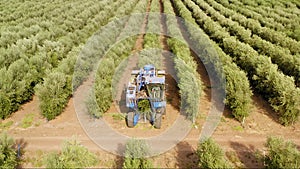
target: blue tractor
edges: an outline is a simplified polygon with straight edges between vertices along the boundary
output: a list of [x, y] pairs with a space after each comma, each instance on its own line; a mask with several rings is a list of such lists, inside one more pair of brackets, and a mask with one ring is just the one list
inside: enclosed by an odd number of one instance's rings
[[146, 65], [139, 70], [132, 70], [130, 81], [126, 89], [126, 106], [129, 110], [126, 116], [127, 127], [133, 127], [137, 124], [140, 119], [148, 119], [152, 125], [156, 128], [161, 128], [162, 115], [164, 115], [166, 111], [165, 86], [165, 70], [156, 70], [155, 66], [151, 65]]

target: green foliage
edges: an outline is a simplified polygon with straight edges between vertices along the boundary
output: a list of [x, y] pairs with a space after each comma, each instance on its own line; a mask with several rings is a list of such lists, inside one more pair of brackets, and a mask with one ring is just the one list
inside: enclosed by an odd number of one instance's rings
[[[116, 68], [121, 62], [124, 58], [128, 57], [134, 44], [136, 37], [132, 37], [125, 40], [119, 43], [112, 48], [106, 55], [100, 63], [99, 65], [99, 69], [97, 70], [95, 87], [94, 85], [96, 99], [100, 109], [100, 112], [103, 113], [108, 110], [112, 102], [112, 85], [113, 87], [112, 81], [115, 80], [114, 74]], [[116, 81], [113, 82], [117, 83]], [[121, 75], [116, 75], [119, 76]]]
[[85, 102], [89, 113], [92, 117], [99, 118], [103, 116], [103, 112], [100, 109], [96, 101], [96, 99], [93, 94], [95, 92], [92, 92], [87, 99], [86, 102]]
[[252, 80], [252, 83], [255, 87], [268, 101], [275, 111], [279, 113], [280, 117], [279, 119], [282, 124], [286, 125], [293, 124], [297, 119], [300, 113], [299, 104], [300, 95], [299, 94], [300, 90], [295, 86], [294, 81], [291, 77], [286, 76], [277, 70], [277, 66], [272, 64], [270, 59], [266, 57], [262, 57], [252, 50], [249, 46], [242, 43], [233, 38], [224, 39], [224, 46], [231, 55], [237, 57], [237, 63], [247, 71]]
[[300, 152], [297, 148], [297, 147], [294, 143], [290, 141], [286, 141], [285, 142], [283, 138], [273, 137], [268, 137], [266, 145], [268, 149], [268, 153], [265, 159], [266, 164], [268, 169], [269, 168], [300, 168], [300, 162], [299, 164], [300, 158]]
[[40, 84], [36, 86], [36, 93], [39, 98], [40, 102], [40, 107], [43, 116], [50, 120], [54, 119], [55, 117], [61, 113], [65, 106], [68, 101], [69, 96], [70, 98], [71, 88], [71, 77], [59, 72], [53, 72], [48, 75], [44, 80], [43, 84]]
[[22, 118], [21, 127], [23, 128], [27, 128], [31, 126], [32, 126], [34, 118], [34, 114], [32, 113], [28, 114], [27, 113], [23, 119]]
[[209, 138], [200, 143], [199, 144], [197, 150], [198, 159], [199, 161], [198, 166], [201, 168], [230, 168], [232, 167], [230, 163], [226, 160], [225, 155], [223, 151], [219, 146], [218, 144], [214, 142], [211, 138]]
[[149, 148], [145, 141], [136, 139], [132, 138], [134, 139], [130, 139], [126, 144], [125, 155], [125, 159], [123, 164], [123, 168], [129, 168], [127, 169], [134, 168], [138, 168], [142, 169], [149, 168], [153, 168], [153, 165], [151, 161], [145, 158], [149, 155]]
[[[299, 94], [300, 90], [295, 86], [295, 82], [292, 78], [285, 75], [278, 71], [277, 65], [272, 64], [271, 59], [265, 56], [260, 55], [249, 45], [239, 41], [236, 37], [230, 36], [230, 35], [225, 28], [221, 27], [219, 23], [213, 21], [212, 17], [207, 16], [202, 10], [200, 10], [199, 6], [192, 2], [187, 0], [184, 0], [185, 5], [194, 12], [193, 16], [196, 20], [199, 25], [210, 37], [213, 40], [221, 47], [226, 54], [230, 55], [237, 64], [239, 66], [245, 71], [246, 71], [249, 79], [251, 79], [252, 84], [258, 92], [260, 92], [268, 101], [274, 110], [278, 112], [280, 117], [279, 120], [281, 124], [288, 125], [293, 124], [297, 120], [300, 113], [299, 103], [300, 96]], [[254, 22], [248, 25], [258, 27]], [[200, 3], [200, 0], [196, 1]], [[245, 35], [246, 38], [249, 35]], [[298, 73], [300, 71], [294, 71]]]
[[[296, 25], [298, 26], [300, 21], [298, 17], [289, 18], [274, 16], [274, 11], [270, 12], [266, 12], [265, 9], [262, 9], [261, 6], [255, 7], [250, 7], [250, 10], [244, 7], [239, 6], [238, 2], [235, 0], [229, 5], [228, 3], [224, 3], [220, 1], [221, 5], [217, 3], [212, 0], [208, 0], [207, 2], [223, 14], [228, 18], [239, 23], [242, 26], [251, 30], [253, 34], [255, 34], [268, 41], [274, 44], [277, 44], [284, 48], [287, 48], [292, 54], [296, 54], [300, 52], [300, 43], [293, 39], [292, 39], [282, 32], [285, 30], [294, 31]], [[254, 12], [259, 10], [262, 15], [271, 15], [271, 18], [267, 17], [263, 17], [259, 14]], [[288, 14], [288, 12], [284, 12], [284, 14]], [[278, 29], [282, 29], [279, 32]], [[257, 24], [252, 24], [256, 22]], [[280, 8], [283, 9], [285, 8]]]
[[121, 121], [119, 120], [125, 120], [124, 114], [123, 116], [121, 113], [114, 113], [113, 115], [112, 113], [112, 118], [115, 120]]
[[6, 130], [10, 128], [10, 126], [11, 126], [15, 123], [13, 121], [9, 121], [5, 123], [3, 122], [0, 123], [0, 130]]
[[4, 68], [0, 69], [0, 102], [1, 100], [0, 107], [0, 117], [3, 119], [7, 117], [11, 114], [11, 112], [18, 110], [21, 104], [27, 100], [30, 99], [33, 92], [33, 90], [31, 86], [32, 80], [31, 74], [29, 72], [29, 66], [27, 62], [23, 59], [19, 59], [13, 63], [7, 68], [9, 69]]
[[[117, 83], [114, 76], [115, 70], [122, 61], [124, 59], [130, 55], [134, 46], [137, 36], [131, 36], [131, 37], [123, 40], [113, 45], [111, 49], [106, 53], [104, 57], [101, 61], [98, 67], [100, 68], [97, 71], [95, 85], [94, 87], [96, 100], [97, 106], [98, 104], [97, 112], [100, 116], [109, 109], [112, 103], [113, 95], [111, 94], [117, 94], [112, 90], [113, 84], [112, 85], [113, 79]], [[135, 19], [137, 18], [133, 16], [129, 18], [127, 26], [123, 29], [127, 31], [122, 32], [122, 30], [118, 30], [115, 34], [116, 38], [112, 43], [116, 41], [118, 37], [117, 36], [118, 34], [121, 38], [124, 32], [131, 31], [136, 29], [139, 30], [139, 27], [136, 26], [136, 24], [143, 21]], [[146, 10], [146, 1], [139, 1], [136, 6], [133, 10], [135, 12], [140, 12]], [[109, 32], [114, 32], [110, 30]], [[110, 28], [113, 29], [115, 28]], [[125, 27], [125, 23], [124, 24]]]
[[234, 63], [230, 57], [223, 52], [219, 46], [215, 45], [215, 49], [216, 49], [222, 62], [223, 66], [223, 68], [226, 80], [226, 96], [225, 105], [229, 107], [232, 111], [233, 116], [238, 120], [241, 122], [244, 118], [248, 116], [251, 110], [251, 107], [252, 101], [251, 97], [253, 94], [251, 90], [249, 81], [247, 78], [246, 73], [238, 68], [238, 66]]
[[78, 141], [74, 140], [70, 140], [64, 142], [62, 149], [60, 153], [51, 153], [46, 156], [43, 162], [47, 169], [48, 168], [82, 168], [91, 167], [97, 165], [98, 161], [96, 155], [88, 151], [88, 149], [82, 146]]
[[[180, 29], [178, 26], [177, 21], [174, 17], [166, 16], [166, 22], [168, 33], [173, 36], [167, 40], [168, 45], [171, 51], [174, 55], [174, 61], [175, 65], [176, 75], [178, 79], [178, 86], [180, 90], [180, 96], [182, 101], [181, 104], [181, 108], [186, 114], [188, 119], [194, 123], [198, 115], [199, 109], [199, 100], [201, 95], [202, 89], [202, 84], [200, 80], [199, 76], [197, 72], [197, 64], [192, 56], [188, 45], [185, 41], [182, 34]], [[168, 12], [170, 14], [175, 16], [175, 12], [171, 12], [173, 11], [171, 3], [167, 1], [163, 1], [164, 7], [164, 12]]]
[[244, 128], [242, 126], [238, 125], [236, 126], [232, 126], [232, 129], [236, 131], [243, 132], [244, 130]]
[[43, 163], [44, 159], [43, 159], [47, 153], [42, 151], [43, 150], [38, 150], [30, 156], [26, 157], [24, 160], [25, 163], [31, 163], [33, 167], [39, 168], [43, 167]]
[[300, 27], [299, 26], [295, 28], [289, 33], [289, 36], [293, 38], [298, 41], [300, 41]]
[[[218, 55], [215, 54], [212, 50], [207, 47], [205, 53], [200, 51], [201, 55], [201, 59], [208, 67], [211, 62], [214, 66], [215, 71], [219, 74], [220, 78], [225, 78], [220, 72], [221, 68], [225, 76], [226, 82], [225, 90], [226, 88], [226, 96], [225, 103], [232, 111], [233, 116], [240, 121], [242, 121], [244, 117], [248, 116], [251, 109], [251, 101], [252, 92], [250, 88], [250, 85], [245, 72], [242, 71], [233, 61], [230, 56], [225, 54], [219, 46], [215, 44], [212, 44], [214, 47]], [[192, 3], [187, 3], [190, 1], [185, 1], [185, 3], [189, 4], [188, 6], [193, 12], [194, 17], [198, 20], [195, 20], [206, 28], [206, 33], [210, 33], [215, 32], [215, 37], [219, 37], [224, 38], [224, 36], [230, 36], [225, 33], [220, 32], [222, 29], [215, 25], [213, 25], [213, 22], [205, 22], [205, 26], [202, 21], [210, 21], [206, 19], [206, 15], [202, 13], [198, 6]], [[195, 48], [209, 42], [203, 42], [203, 37], [210, 38], [202, 32], [201, 36], [196, 32], [201, 32], [201, 30], [195, 30], [195, 27], [188, 24], [186, 26], [187, 30], [192, 38]], [[175, 6], [180, 16], [189, 21], [193, 24], [197, 25], [195, 21], [187, 8], [179, 1], [173, 1]]]
[[[74, 65], [77, 60], [77, 55], [81, 49], [80, 44], [86, 42], [86, 40], [102, 26], [108, 23], [110, 18], [117, 16], [121, 16], [130, 12], [136, 4], [137, 0], [124, 1], [124, 0], [111, 2], [109, 8], [103, 8], [106, 2], [101, 2], [94, 4], [90, 1], [83, 2], [79, 0], [74, 1], [71, 8], [69, 2], [63, 1], [52, 4], [43, 0], [33, 4], [30, 2], [23, 3], [17, 2], [14, 4], [20, 7], [19, 13], [12, 13], [11, 8], [2, 9], [6, 16], [1, 18], [1, 26], [3, 29], [1, 34], [0, 47], [1, 54], [0, 59], [0, 118], [4, 119], [13, 112], [19, 109], [20, 105], [31, 99], [36, 85], [44, 80], [52, 77], [55, 72], [63, 73], [67, 79], [66, 87], [64, 89], [66, 94], [62, 96], [57, 96], [59, 101], [54, 101], [52, 106], [47, 97], [38, 97], [42, 103], [41, 108], [43, 114], [50, 120], [60, 113], [66, 105], [67, 101], [72, 93], [68, 91], [71, 87], [70, 80], [74, 71]], [[94, 57], [87, 57], [90, 59], [85, 60], [80, 67], [81, 73], [76, 74], [74, 78], [74, 90], [78, 87], [89, 73], [91, 63], [95, 63]], [[105, 49], [116, 40], [115, 32], [104, 30], [106, 42], [96, 46]], [[46, 89], [51, 87], [40, 84]], [[49, 112], [53, 107], [54, 113]], [[30, 8], [39, 10], [28, 10]], [[103, 56], [103, 53], [96, 56]], [[49, 116], [45, 114], [53, 114]]]
[[103, 113], [109, 109], [112, 102], [112, 88], [111, 84], [115, 67], [114, 61], [113, 58], [111, 58], [107, 57], [109, 58], [104, 58], [101, 62], [99, 66], [100, 69], [98, 69], [96, 77], [95, 90], [96, 95], [96, 100], [97, 102], [101, 113]]
[[238, 152], [232, 151], [227, 151], [226, 154], [226, 156], [230, 162], [234, 165], [234, 168], [246, 168], [245, 166], [241, 161], [238, 154], [236, 153]]
[[150, 103], [148, 99], [143, 99], [145, 100], [140, 100], [138, 103], [138, 110], [142, 113], [148, 113], [150, 110]]
[[13, 168], [17, 167], [18, 163], [17, 154], [16, 150], [14, 147], [15, 143], [13, 139], [14, 138], [9, 137], [6, 133], [2, 133], [0, 136], [0, 164], [1, 168]]
[[[158, 69], [160, 69], [162, 66], [162, 60], [161, 62], [162, 54], [162, 50], [158, 47], [156, 48], [150, 49], [146, 49], [142, 50], [139, 54], [138, 67], [143, 67], [148, 64], [152, 64], [153, 65]], [[148, 33], [146, 36], [145, 34], [145, 38], [150, 36], [149, 35]], [[159, 42], [157, 41], [152, 42], [158, 44]], [[149, 38], [147, 41], [148, 42], [149, 42]], [[146, 43], [145, 41], [145, 43], [144, 46]], [[146, 41], [146, 39], [144, 40]]]
[[10, 99], [8, 98], [7, 94], [2, 92], [1, 90], [0, 93], [0, 111], [1, 109], [0, 118], [3, 119], [4, 119], [10, 115], [11, 111], [11, 104], [12, 104]]
[[[216, 20], [221, 26], [226, 27], [231, 34], [237, 36], [239, 40], [248, 44], [259, 52], [260, 54], [270, 56], [273, 62], [277, 64], [280, 70], [281, 70], [286, 74], [295, 77], [296, 82], [300, 81], [300, 58], [295, 57], [291, 54], [295, 54], [298, 52], [292, 52], [288, 49], [278, 45], [278, 43], [273, 44], [270, 42], [265, 40], [264, 36], [251, 35], [251, 31], [249, 29], [245, 29], [250, 26], [245, 24], [243, 25], [247, 27], [244, 27], [238, 24], [248, 22], [248, 19], [245, 17], [243, 17], [228, 9], [227, 8], [221, 7], [217, 3], [213, 1], [208, 2], [213, 6], [212, 8], [202, 0], [195, 0], [197, 4], [206, 10], [210, 14], [212, 19]], [[266, 32], [267, 36], [274, 39], [276, 37], [280, 42], [288, 40], [283, 37], [279, 37], [276, 35], [267, 34], [271, 32], [266, 28], [257, 27], [262, 30], [258, 32]], [[230, 18], [226, 18], [221, 14], [224, 14], [228, 10], [229, 10]], [[216, 11], [213, 7], [214, 7], [221, 11]], [[300, 44], [297, 44], [296, 47], [300, 46]], [[241, 16], [237, 18], [236, 15]], [[286, 43], [290, 46], [292, 44]], [[235, 19], [232, 20], [231, 17]], [[300, 47], [299, 49], [300, 52]]]

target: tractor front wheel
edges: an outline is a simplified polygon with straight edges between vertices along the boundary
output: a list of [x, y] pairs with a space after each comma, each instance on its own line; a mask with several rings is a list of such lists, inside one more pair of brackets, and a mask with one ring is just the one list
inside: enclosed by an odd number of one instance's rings
[[126, 121], [127, 125], [129, 128], [133, 128], [134, 126], [134, 112], [128, 112], [126, 117]]
[[154, 120], [154, 128], [159, 129], [161, 128], [161, 124], [162, 114], [156, 114], [156, 116]]

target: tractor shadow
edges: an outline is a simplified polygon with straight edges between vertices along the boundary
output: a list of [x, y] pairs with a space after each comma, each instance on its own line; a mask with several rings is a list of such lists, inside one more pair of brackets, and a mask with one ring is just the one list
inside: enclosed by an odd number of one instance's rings
[[117, 106], [119, 106], [121, 113], [124, 114], [128, 112], [129, 111], [127, 107], [126, 106], [126, 93], [125, 89], [126, 91], [126, 87], [124, 84], [124, 86], [120, 92], [122, 92], [121, 96], [121, 100], [117, 103]]
[[180, 108], [180, 99], [179, 90], [180, 90], [178, 86], [177, 82], [170, 73], [165, 75], [166, 79], [166, 94], [165, 92], [167, 104], [169, 104], [177, 110], [181, 109]]

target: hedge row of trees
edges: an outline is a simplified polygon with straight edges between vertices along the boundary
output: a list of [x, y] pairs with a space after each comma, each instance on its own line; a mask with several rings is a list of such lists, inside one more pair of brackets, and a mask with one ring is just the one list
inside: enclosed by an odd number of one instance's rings
[[[218, 1], [228, 8], [235, 10], [248, 17], [259, 20], [262, 26], [266, 26], [276, 30], [279, 30], [283, 32], [290, 37], [298, 41], [300, 41], [300, 37], [299, 22], [300, 24], [299, 15], [300, 13], [298, 9], [289, 7], [290, 8], [280, 7], [276, 6], [277, 9], [272, 8], [264, 6], [258, 6], [244, 5], [241, 2], [233, 0], [231, 4], [228, 5], [228, 0], [223, 0], [225, 1]], [[281, 16], [277, 14], [278, 12], [285, 15], [290, 15], [290, 11], [292, 14], [292, 16]], [[257, 15], [261, 15], [263, 18], [259, 19], [261, 18]], [[271, 24], [266, 23], [267, 19], [270, 23]], [[295, 4], [296, 2], [297, 1], [293, 2]], [[272, 25], [273, 22], [273, 27]]]
[[[195, 32], [199, 31], [202, 32], [201, 30], [195, 30], [195, 26], [187, 25], [187, 31], [189, 32], [195, 46], [199, 46], [199, 44], [204, 43], [210, 43], [216, 49], [217, 55], [212, 52], [208, 52], [204, 55], [202, 55], [202, 60], [207, 63], [212, 63], [216, 65], [216, 69], [222, 69], [225, 76], [221, 75], [218, 76], [224, 80], [219, 80], [222, 82], [226, 81], [225, 87], [226, 93], [226, 98], [225, 103], [232, 111], [233, 116], [240, 121], [241, 121], [248, 116], [251, 110], [251, 105], [252, 101], [251, 99], [252, 93], [250, 87], [250, 85], [245, 72], [241, 70], [233, 61], [230, 57], [224, 53], [220, 47], [216, 45], [213, 41], [209, 42], [203, 42], [202, 38], [201, 36], [205, 36], [208, 40], [210, 38], [203, 33], [200, 37], [195, 35], [199, 34]], [[179, 16], [183, 17], [186, 20], [193, 24], [198, 26], [190, 13], [183, 3], [178, 1], [173, 1], [174, 5], [178, 12]], [[209, 47], [205, 50], [211, 50]]]
[[159, 0], [152, 0], [151, 2], [150, 9], [150, 13], [148, 14], [146, 30], [147, 33], [144, 35], [144, 39], [143, 44], [144, 51], [141, 52], [139, 56], [139, 60], [138, 67], [142, 67], [146, 64], [153, 64], [156, 68], [160, 69], [162, 66], [162, 46], [160, 41], [161, 27], [161, 21], [159, 16], [160, 8]]
[[279, 119], [280, 123], [286, 125], [294, 123], [298, 118], [300, 112], [299, 107], [300, 93], [300, 89], [296, 88], [293, 78], [286, 76], [280, 72], [278, 70], [276, 65], [272, 64], [270, 58], [260, 55], [252, 48], [247, 44], [241, 42], [236, 39], [236, 37], [230, 36], [228, 32], [217, 23], [213, 22], [196, 4], [188, 0], [183, 1], [192, 12], [194, 17], [201, 28], [209, 35], [211, 39], [215, 41], [223, 50], [225, 52], [232, 57], [240, 67], [248, 73], [248, 77], [251, 81], [252, 84], [258, 92], [260, 92], [267, 100], [272, 107], [279, 115]]
[[[31, 16], [28, 19], [24, 20], [24, 23], [20, 23], [18, 29], [31, 26], [33, 25], [37, 25], [46, 30], [52, 31], [50, 30], [60, 30], [60, 34], [64, 36], [66, 32], [74, 32], [74, 28], [78, 28], [76, 30], [85, 26], [89, 23], [100, 19], [101, 21], [105, 16], [98, 16], [97, 13], [102, 13], [101, 11], [105, 9], [108, 10], [114, 8], [109, 6], [104, 7], [107, 2], [101, 1], [95, 4], [93, 1], [89, 1], [81, 2], [83, 1], [67, 2], [69, 1], [59, 2], [57, 5], [52, 3], [50, 4], [46, 1], [40, 1], [46, 6], [45, 13], [42, 8], [41, 10], [33, 10], [30, 8], [22, 8], [22, 10], [29, 9], [30, 12], [24, 12]], [[98, 27], [103, 23], [97, 23]], [[72, 24], [72, 22], [76, 22], [79, 24]], [[31, 4], [29, 2], [22, 4]], [[38, 12], [38, 16], [34, 15]], [[8, 26], [7, 29], [12, 30]], [[35, 6], [31, 7], [35, 9]], [[57, 38], [56, 36], [51, 38]], [[34, 5], [39, 5], [35, 3]], [[90, 25], [93, 26], [95, 25]], [[20, 37], [23, 38], [25, 37]]]
[[252, 7], [256, 7], [261, 10], [264, 10], [265, 13], [269, 13], [270, 16], [276, 16], [284, 18], [292, 18], [296, 16], [294, 15], [299, 15], [299, 10], [297, 6], [299, 5], [299, 2], [297, 0], [293, 0], [281, 1], [283, 0], [277, 1], [257, 1], [257, 3], [254, 1], [249, 2], [243, 1], [238, 2], [235, 0], [231, 1], [235, 4], [238, 4]]
[[[68, 54], [72, 55], [69, 56], [61, 62], [59, 66], [51, 71], [44, 79], [43, 83], [37, 85], [36, 92], [39, 98], [40, 102], [40, 107], [43, 115], [49, 120], [53, 119], [62, 112], [72, 94], [72, 90], [74, 91], [81, 83], [85, 79], [89, 76], [89, 74], [93, 67], [93, 64], [98, 61], [99, 57], [101, 58], [108, 47], [115, 43], [117, 37], [120, 33], [122, 28], [124, 27], [125, 23], [120, 22], [120, 23], [111, 24], [110, 31], [106, 29], [96, 33], [94, 36], [98, 38], [92, 43], [96, 43], [101, 41], [98, 46], [94, 47], [87, 44], [83, 50], [82, 46], [78, 47], [74, 52]], [[136, 0], [126, 1], [125, 5], [127, 5], [126, 11], [130, 13], [136, 2]], [[115, 2], [114, 6], [115, 8], [115, 14], [112, 14], [112, 16], [118, 15], [119, 10], [124, 11], [124, 6], [118, 6], [119, 2]], [[75, 71], [74, 66], [77, 62], [76, 71]], [[77, 73], [73, 75], [74, 71]], [[132, 6], [128, 6], [129, 3]], [[78, 56], [83, 56], [78, 58], [77, 60]]]
[[221, 3], [218, 5], [222, 5], [225, 7], [236, 11], [236, 12], [241, 14], [249, 18], [251, 18], [259, 21], [262, 26], [265, 26], [269, 28], [273, 29], [277, 31], [282, 31], [282, 32], [286, 29], [282, 23], [276, 22], [274, 18], [272, 18], [265, 16], [260, 13], [259, 13], [252, 9], [249, 9], [249, 6], [237, 7], [237, 4], [233, 3], [230, 3], [226, 0], [218, 0], [217, 2]]
[[[275, 11], [274, 8], [270, 8], [262, 5], [258, 6], [249, 5], [245, 5], [242, 2], [233, 0], [231, 4], [229, 4], [227, 0], [218, 0], [218, 2], [222, 4], [226, 7], [233, 10], [246, 16], [251, 16], [251, 13], [254, 18], [252, 19], [257, 19], [265, 23], [265, 21], [269, 21], [267, 22], [271, 24], [266, 24], [269, 26], [274, 28], [272, 29], [278, 29], [271, 25], [273, 20], [274, 23], [275, 21], [274, 25], [278, 25], [280, 30], [283, 30], [288, 29], [292, 26], [291, 19], [299, 19], [295, 17], [297, 16], [292, 14], [292, 15], [287, 12], [283, 12], [286, 14], [291, 15], [287, 17], [278, 15]], [[283, 8], [277, 6], [277, 8], [284, 10], [283, 9]], [[244, 6], [240, 7], [242, 6], [239, 7], [239, 5], [244, 5]], [[262, 17], [264, 18], [259, 18]]]
[[[286, 141], [280, 137], [268, 137], [268, 138], [265, 144], [267, 150], [266, 154], [259, 154], [261, 155], [256, 154], [257, 160], [264, 162], [265, 168], [300, 168], [300, 152], [298, 149], [296, 144], [291, 141]], [[226, 157], [223, 150], [220, 147], [211, 137], [200, 142], [197, 149], [196, 153], [198, 158], [198, 166], [201, 168], [231, 168], [233, 167]]]
[[[256, 155], [257, 160], [264, 162], [265, 168], [299, 168], [300, 166], [299, 162], [300, 158], [300, 152], [297, 147], [293, 142], [289, 141], [284, 141], [284, 139], [280, 137], [269, 137], [264, 145], [268, 148], [266, 154]], [[197, 164], [199, 168], [234, 168], [233, 164], [228, 160], [225, 154], [220, 145], [215, 142], [212, 138], [208, 138], [199, 142], [196, 152], [197, 158]], [[125, 159], [123, 164], [123, 168], [152, 168], [153, 166], [152, 162], [146, 158], [149, 154], [150, 151], [148, 146], [145, 141], [136, 139], [130, 139], [126, 144], [125, 154]]]
[[[113, 99], [112, 83], [114, 79], [115, 71], [122, 61], [127, 58], [131, 54], [137, 38], [137, 35], [124, 39], [120, 39], [120, 41], [111, 48], [105, 55], [98, 66], [96, 77], [96, 81], [95, 83], [94, 90], [96, 102], [91, 102], [94, 100], [90, 100], [89, 106], [88, 107], [90, 114], [97, 118], [101, 117], [110, 107], [112, 103]], [[133, 15], [128, 18], [128, 20], [123, 30], [119, 30], [121, 34], [118, 37], [126, 36], [127, 31], [131, 31], [134, 30], [134, 32], [139, 32], [141, 28], [135, 25], [142, 25], [144, 18], [137, 16]], [[146, 9], [147, 1], [139, 1], [133, 9], [132, 13], [141, 13], [147, 10]], [[112, 27], [109, 32], [113, 32], [113, 28]], [[122, 33], [126, 34], [124, 36]], [[132, 3], [136, 1], [132, 1]]]
[[[255, 34], [268, 41], [269, 41], [274, 44], [278, 44], [284, 48], [290, 49], [289, 50], [293, 55], [300, 54], [300, 42], [297, 41], [287, 36], [283, 33], [269, 28], [267, 27], [262, 27], [260, 23], [257, 20], [250, 18], [245, 17], [245, 16], [238, 13], [221, 5], [214, 1], [210, 0], [205, 0], [214, 7], [219, 10], [220, 14], [221, 12], [225, 17], [230, 18], [234, 21], [238, 22], [239, 24], [252, 31], [252, 34]], [[291, 22], [293, 21], [292, 19]]]
[[181, 102], [181, 111], [185, 112], [188, 119], [194, 123], [199, 113], [199, 102], [203, 88], [202, 83], [200, 80], [199, 74], [197, 72], [197, 64], [194, 60], [190, 51], [190, 49], [184, 39], [176, 19], [174, 11], [170, 1], [163, 1], [164, 12], [170, 15], [166, 15], [166, 24], [168, 33], [171, 37], [166, 40], [171, 51], [174, 55], [174, 60], [176, 73], [178, 80], [178, 86], [180, 90]]
[[[32, 2], [24, 3], [17, 0], [13, 0], [6, 4], [1, 4], [0, 8], [4, 15], [1, 15], [0, 19], [3, 21], [0, 25], [9, 29], [11, 29], [15, 26], [24, 24], [27, 28], [28, 27], [35, 24], [28, 24], [31, 23], [38, 23], [32, 18], [39, 18], [41, 17], [50, 18], [50, 16], [49, 15], [54, 16], [55, 15], [57, 16], [68, 9], [72, 8], [74, 9], [83, 7], [87, 7], [88, 3], [90, 6], [91, 2], [92, 1], [81, 2], [83, 1], [72, 1], [74, 2], [67, 1], [61, 2], [63, 1], [55, 0], [55, 3], [51, 4], [50, 2], [46, 1]], [[44, 13], [50, 14], [48, 15], [44, 15], [46, 14]], [[72, 6], [72, 5], [76, 5], [77, 6]], [[11, 26], [12, 27], [7, 27], [7, 26]]]
[[270, 13], [271, 17], [273, 15], [277, 15], [281, 17], [290, 18], [295, 16], [293, 15], [299, 15], [299, 11], [300, 3], [296, 0], [288, 0], [286, 1], [282, 0], [278, 0], [280, 1], [275, 1], [265, 2], [263, 1], [259, 2], [263, 5], [255, 5], [249, 4], [249, 6], [253, 6], [253, 7], [257, 6], [261, 6], [262, 7], [261, 10], [263, 10], [267, 13]]
[[[96, 166], [99, 162], [99, 160], [96, 155], [83, 146], [76, 139], [73, 139], [64, 141], [61, 152], [52, 152], [45, 155], [40, 159], [44, 167], [49, 168], [83, 168]], [[300, 154], [296, 144], [291, 141], [286, 141], [280, 137], [269, 137], [265, 144], [267, 150], [266, 154], [256, 154], [257, 160], [263, 161], [265, 165], [265, 168], [299, 168]], [[198, 168], [232, 168], [233, 166], [226, 157], [224, 152], [220, 146], [211, 138], [200, 141], [196, 151]], [[152, 161], [148, 157], [150, 154], [150, 149], [146, 142], [142, 140], [132, 138], [125, 145], [123, 168], [153, 168], [154, 166]], [[14, 168], [20, 165], [20, 159], [18, 157], [18, 151], [16, 147], [16, 143], [13, 138], [4, 133], [0, 134], [0, 166], [6, 168]]]
[[[78, 25], [83, 25], [75, 31], [68, 32], [68, 26], [72, 26], [71, 24], [66, 25], [63, 18], [58, 19], [52, 17], [56, 17], [59, 13], [48, 15], [46, 19], [44, 15], [41, 19], [35, 18], [42, 24], [44, 24], [42, 29], [31, 39], [21, 40], [23, 41], [29, 44], [29, 45], [18, 43], [12, 48], [0, 48], [5, 51], [15, 52], [17, 53], [12, 55], [2, 54], [0, 56], [0, 60], [5, 61], [1, 63], [1, 68], [2, 76], [1, 74], [0, 97], [1, 102], [0, 105], [0, 117], [5, 118], [13, 112], [19, 109], [21, 104], [31, 99], [35, 85], [43, 81], [43, 78], [50, 73], [52, 69], [57, 67], [67, 56], [72, 55], [71, 51], [73, 47], [76, 47], [81, 43], [85, 42], [88, 37], [98, 29], [101, 24], [107, 23], [108, 19], [114, 16], [112, 13], [106, 12], [110, 15], [105, 15], [101, 12], [98, 11], [102, 9], [101, 5], [94, 5], [90, 2], [80, 6], [87, 7], [82, 9], [66, 7], [65, 13], [69, 13], [68, 9], [74, 12], [69, 18], [76, 23], [75, 16], [79, 18], [80, 17], [87, 22], [83, 23], [78, 23]], [[62, 11], [60, 16], [69, 17]], [[106, 11], [111, 11], [111, 7], [107, 7]], [[66, 29], [65, 31], [61, 31], [62, 27]], [[117, 2], [114, 7], [119, 7]], [[90, 13], [86, 11], [90, 9]], [[89, 16], [94, 15], [94, 18]]]
[[[85, 4], [78, 4], [77, 8], [70, 8], [67, 4], [61, 3], [59, 4], [65, 8], [60, 11], [53, 10], [58, 13], [53, 13], [50, 10], [47, 16], [43, 16], [35, 18], [29, 18], [23, 22], [25, 23], [12, 27], [5, 27], [9, 30], [4, 30], [3, 37], [0, 41], [0, 44], [6, 45], [0, 48], [3, 50], [1, 58], [9, 58], [0, 66], [8, 66], [14, 61], [23, 57], [31, 57], [37, 54], [46, 54], [50, 57], [55, 54], [59, 57], [64, 57], [72, 48], [76, 44], [80, 43], [87, 38], [89, 34], [91, 34], [90, 30], [93, 29], [94, 25], [89, 23], [91, 22], [101, 9], [101, 4], [98, 4], [93, 7], [90, 1]], [[26, 25], [26, 21], [31, 26], [27, 28]], [[96, 10], [92, 10], [92, 8], [96, 7]], [[53, 5], [48, 4], [49, 8]], [[88, 35], [83, 36], [84, 32]], [[57, 16], [59, 12], [62, 15]], [[15, 28], [18, 32], [14, 32]], [[76, 24], [72, 23], [76, 22]]]
[[[256, 35], [252, 35], [250, 30], [246, 30], [244, 27], [240, 26], [238, 22], [233, 21], [230, 19], [225, 17], [207, 4], [202, 0], [195, 0], [195, 3], [202, 9], [209, 14], [212, 19], [228, 30], [231, 35], [237, 36], [240, 41], [248, 44], [258, 51], [260, 54], [270, 56], [273, 62], [278, 65], [279, 68], [287, 75], [294, 76], [296, 83], [300, 85], [300, 57], [296, 57], [290, 54], [289, 50], [280, 46], [275, 45], [269, 42], [264, 40], [260, 37]], [[214, 8], [214, 3], [213, 6]]]

